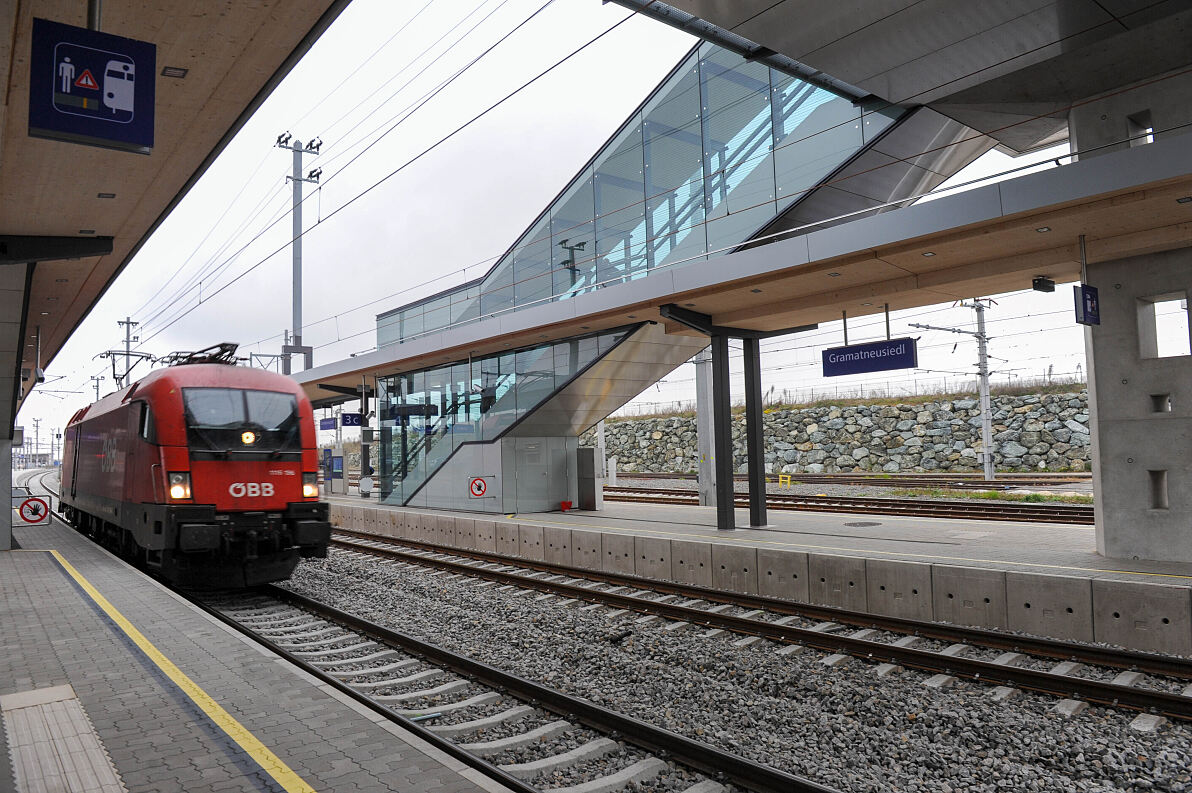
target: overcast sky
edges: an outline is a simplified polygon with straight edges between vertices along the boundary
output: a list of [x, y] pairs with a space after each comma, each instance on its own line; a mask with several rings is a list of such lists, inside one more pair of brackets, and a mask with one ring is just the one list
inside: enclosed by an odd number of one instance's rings
[[[321, 137], [321, 153], [304, 157], [304, 169], [323, 168], [320, 187], [308, 186], [304, 209], [304, 341], [314, 346], [317, 365], [374, 347], [376, 314], [483, 274], [696, 41], [687, 35], [642, 17], [632, 18], [507, 102], [427, 154], [421, 152], [555, 62], [630, 15], [622, 7], [593, 0], [478, 0], [455, 3], [354, 0], [267, 101], [143, 248], [47, 370], [48, 381], [31, 396], [17, 420], [32, 433], [32, 419], [41, 418], [43, 431], [64, 426], [72, 412], [95, 399], [93, 376], [103, 376], [101, 394], [114, 389], [110, 363], [94, 356], [123, 346], [122, 318], [139, 321], [137, 349], [156, 355], [234, 340], [244, 353], [277, 354], [291, 319], [290, 188], [291, 153], [272, 146], [283, 130], [303, 141]], [[893, 334], [920, 336], [920, 371], [828, 383], [819, 376], [819, 350], [843, 343], [839, 322], [800, 337], [763, 342], [765, 389], [806, 393], [808, 389], [922, 388], [927, 381], [973, 375], [976, 344], [967, 336], [908, 328], [908, 322], [973, 328], [972, 311], [943, 305], [893, 315]], [[1073, 322], [1071, 289], [1061, 286], [1053, 294], [1029, 293], [998, 297], [988, 316], [997, 379], [1083, 372], [1083, 334]], [[685, 365], [636, 400], [643, 405], [693, 399], [693, 366]], [[1023, 163], [993, 152], [952, 181], [1018, 167]], [[850, 342], [884, 337], [882, 317], [850, 321]], [[440, 93], [427, 100], [427, 94], [524, 21], [524, 25]]]

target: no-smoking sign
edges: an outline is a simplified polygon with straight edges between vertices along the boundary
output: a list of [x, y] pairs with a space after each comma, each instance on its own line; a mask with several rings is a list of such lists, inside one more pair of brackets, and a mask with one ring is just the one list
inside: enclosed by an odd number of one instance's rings
[[36, 524], [49, 522], [49, 515], [50, 511], [48, 505], [44, 499], [37, 497], [31, 497], [21, 503], [19, 510], [20, 517], [27, 523]]
[[476, 498], [480, 498], [485, 495], [487, 488], [487, 484], [484, 478], [480, 477], [474, 477], [470, 480], [469, 487], [469, 492], [471, 497]]

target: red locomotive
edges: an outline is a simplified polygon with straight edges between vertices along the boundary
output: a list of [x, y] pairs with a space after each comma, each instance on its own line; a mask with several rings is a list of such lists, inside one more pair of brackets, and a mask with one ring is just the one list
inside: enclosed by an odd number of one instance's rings
[[75, 413], [65, 431], [61, 491], [62, 515], [80, 531], [171, 582], [190, 587], [242, 587], [288, 578], [301, 557], [325, 557], [330, 535], [327, 504], [318, 502], [316, 443], [312, 407], [297, 383], [282, 375], [235, 365], [235, 345], [225, 343], [199, 352], [172, 356], [173, 366], [159, 370]]

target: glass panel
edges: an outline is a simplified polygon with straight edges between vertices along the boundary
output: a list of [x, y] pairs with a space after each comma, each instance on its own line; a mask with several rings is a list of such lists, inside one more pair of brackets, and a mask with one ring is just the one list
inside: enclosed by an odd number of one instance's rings
[[554, 275], [554, 294], [569, 296], [587, 291], [595, 281], [594, 206], [592, 173], [589, 168], [580, 181], [566, 192], [555, 206], [551, 214], [552, 252]]
[[420, 306], [402, 312], [400, 320], [400, 339], [404, 340], [408, 339], [421, 333], [423, 329], [423, 317]]
[[377, 346], [381, 347], [398, 341], [400, 337], [400, 313], [392, 313], [378, 317], [377, 323]]
[[645, 243], [646, 233], [643, 170], [642, 129], [641, 120], [637, 120], [614, 140], [607, 153], [596, 161], [594, 177], [594, 192], [596, 227], [597, 279], [604, 285], [619, 278], [645, 272], [646, 266]]
[[424, 320], [423, 331], [428, 332], [440, 329], [448, 325], [450, 318], [450, 299], [447, 295], [427, 302], [423, 308]]
[[[559, 343], [555, 347], [555, 380], [558, 387], [564, 385], [570, 378], [574, 376], [582, 365], [581, 361], [585, 353], [594, 353], [596, 349], [594, 338], [580, 340], [574, 339]], [[588, 341], [592, 342], [589, 346]]]
[[775, 165], [778, 197], [795, 201], [854, 153], [863, 144], [860, 111], [850, 101], [790, 77], [776, 74], [773, 93], [776, 136]]
[[862, 115], [862, 130], [865, 143], [871, 142], [895, 121], [905, 112], [903, 108], [888, 104], [877, 108], [867, 107]]
[[498, 264], [495, 270], [487, 277], [482, 290], [480, 314], [490, 316], [513, 306], [513, 258], [511, 254], [505, 256]]
[[554, 354], [554, 345], [545, 345], [532, 349], [518, 352], [516, 356], [516, 365], [517, 379], [516, 396], [517, 414], [520, 418], [552, 394], [555, 387]]
[[466, 322], [477, 318], [480, 314], [479, 288], [475, 286], [451, 294], [451, 316], [453, 324]]
[[773, 144], [770, 102], [770, 70], [762, 64], [746, 62], [739, 56], [717, 47], [702, 46], [700, 66], [703, 123], [705, 190], [705, 214], [708, 219], [707, 234], [709, 251], [738, 244], [775, 215], [773, 166], [769, 159]]
[[649, 102], [644, 111], [643, 136], [647, 226], [646, 230], [649, 266], [654, 267], [696, 255], [705, 251], [703, 172], [703, 146], [700, 125], [700, 95], [697, 59], [694, 53], [687, 62], [672, 78], [671, 86]]
[[548, 299], [553, 295], [550, 226], [549, 218], [543, 217], [519, 242], [514, 252], [515, 299], [518, 306]]
[[511, 352], [485, 359], [482, 363], [482, 410], [484, 414], [481, 421], [482, 432], [486, 440], [494, 439], [516, 419], [516, 392], [515, 355]]

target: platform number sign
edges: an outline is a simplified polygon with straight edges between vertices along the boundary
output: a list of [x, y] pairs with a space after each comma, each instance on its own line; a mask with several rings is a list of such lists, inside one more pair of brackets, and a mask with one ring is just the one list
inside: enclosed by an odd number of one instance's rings
[[472, 498], [481, 498], [486, 494], [487, 488], [487, 484], [484, 478], [480, 477], [474, 477], [470, 480], [469, 487], [469, 493]]
[[341, 414], [341, 423], [342, 427], [358, 427], [362, 426], [362, 419], [360, 413], [345, 413], [347, 412]]
[[1097, 288], [1086, 284], [1073, 285], [1076, 319], [1077, 323], [1088, 325], [1100, 325], [1099, 306], [1099, 296]]
[[150, 43], [36, 18], [33, 22], [30, 81], [29, 132], [30, 136], [149, 154], [153, 148], [156, 69], [156, 46]]

